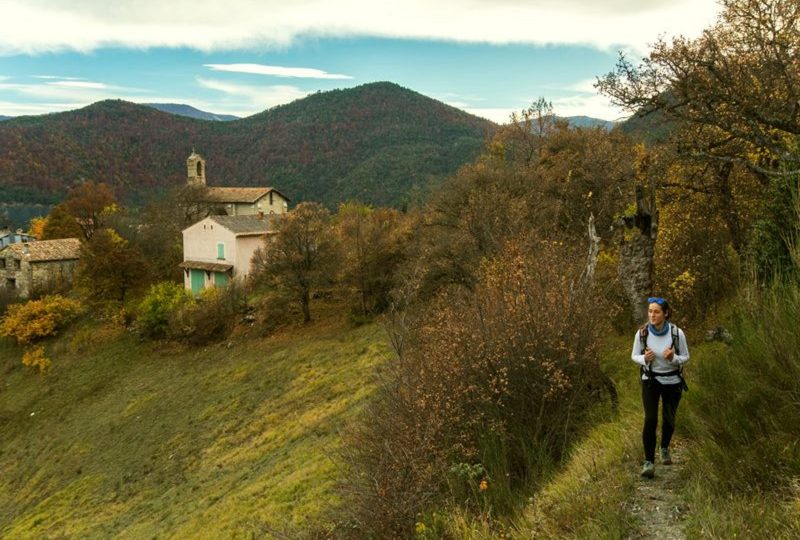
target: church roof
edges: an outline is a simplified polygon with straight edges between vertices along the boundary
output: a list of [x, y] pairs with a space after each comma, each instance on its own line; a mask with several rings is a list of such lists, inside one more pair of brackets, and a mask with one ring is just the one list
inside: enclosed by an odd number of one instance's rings
[[224, 203], [254, 203], [266, 195], [270, 192], [275, 192], [288, 201], [288, 197], [271, 187], [208, 187], [204, 198], [209, 202]]
[[2, 249], [3, 254], [11, 253], [15, 256], [21, 258], [25, 257], [30, 262], [39, 262], [63, 260], [75, 260], [80, 258], [81, 241], [76, 238], [65, 239], [47, 240], [17, 243], [10, 245]]

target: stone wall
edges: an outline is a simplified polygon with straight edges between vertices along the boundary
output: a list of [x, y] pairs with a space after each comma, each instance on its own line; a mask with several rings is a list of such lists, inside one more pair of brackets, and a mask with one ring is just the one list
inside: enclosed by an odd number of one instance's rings
[[2, 259], [5, 261], [5, 269], [0, 262], [0, 287], [8, 288], [13, 286], [20, 297], [27, 298], [34, 294], [39, 294], [64, 290], [71, 286], [78, 260], [29, 262], [23, 258], [19, 259], [12, 255], [8, 255]]

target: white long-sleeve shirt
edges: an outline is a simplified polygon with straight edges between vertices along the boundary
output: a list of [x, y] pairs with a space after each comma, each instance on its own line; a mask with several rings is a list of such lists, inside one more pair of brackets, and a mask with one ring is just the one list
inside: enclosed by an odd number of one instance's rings
[[[656, 380], [662, 384], [679, 384], [682, 380], [676, 375], [664, 377], [657, 374], [666, 373], [677, 370], [682, 365], [689, 361], [690, 356], [687, 342], [683, 331], [678, 327], [677, 351], [681, 354], [674, 354], [672, 361], [667, 361], [664, 356], [664, 351], [672, 346], [672, 328], [662, 336], [656, 336], [652, 332], [648, 332], [646, 344], [655, 354], [655, 359], [651, 365]], [[631, 358], [636, 363], [645, 367], [645, 372], [642, 376], [642, 380], [648, 380], [645, 360], [645, 356], [642, 352], [642, 345], [639, 330], [636, 331]]]

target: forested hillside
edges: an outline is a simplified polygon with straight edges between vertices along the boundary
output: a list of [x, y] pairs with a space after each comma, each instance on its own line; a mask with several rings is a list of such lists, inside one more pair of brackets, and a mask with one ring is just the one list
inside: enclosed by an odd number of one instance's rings
[[494, 124], [391, 83], [373, 83], [350, 89], [319, 93], [241, 120], [226, 122], [203, 121], [168, 114], [149, 107], [121, 101], [102, 101], [80, 110], [42, 116], [18, 118], [3, 123], [0, 129], [0, 186], [7, 202], [52, 202], [62, 199], [70, 186], [87, 179], [109, 184], [121, 199], [131, 202], [143, 201], [154, 192], [177, 186], [185, 181], [185, 159], [194, 148], [207, 158], [209, 184], [240, 186], [271, 185], [288, 194], [294, 202], [311, 199], [330, 205], [353, 198], [372, 204], [400, 206], [407, 201], [408, 194], [450, 174], [476, 156]]

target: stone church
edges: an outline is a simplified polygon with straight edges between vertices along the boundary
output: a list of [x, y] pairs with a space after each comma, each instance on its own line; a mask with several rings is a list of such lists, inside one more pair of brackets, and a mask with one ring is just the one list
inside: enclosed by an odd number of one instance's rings
[[208, 187], [206, 181], [206, 162], [204, 158], [193, 150], [187, 161], [187, 184], [191, 186], [206, 187], [203, 191], [202, 200], [197, 202], [214, 204], [221, 211], [230, 216], [265, 214], [269, 215], [282, 214], [288, 211], [289, 199], [279, 191], [271, 187]]

